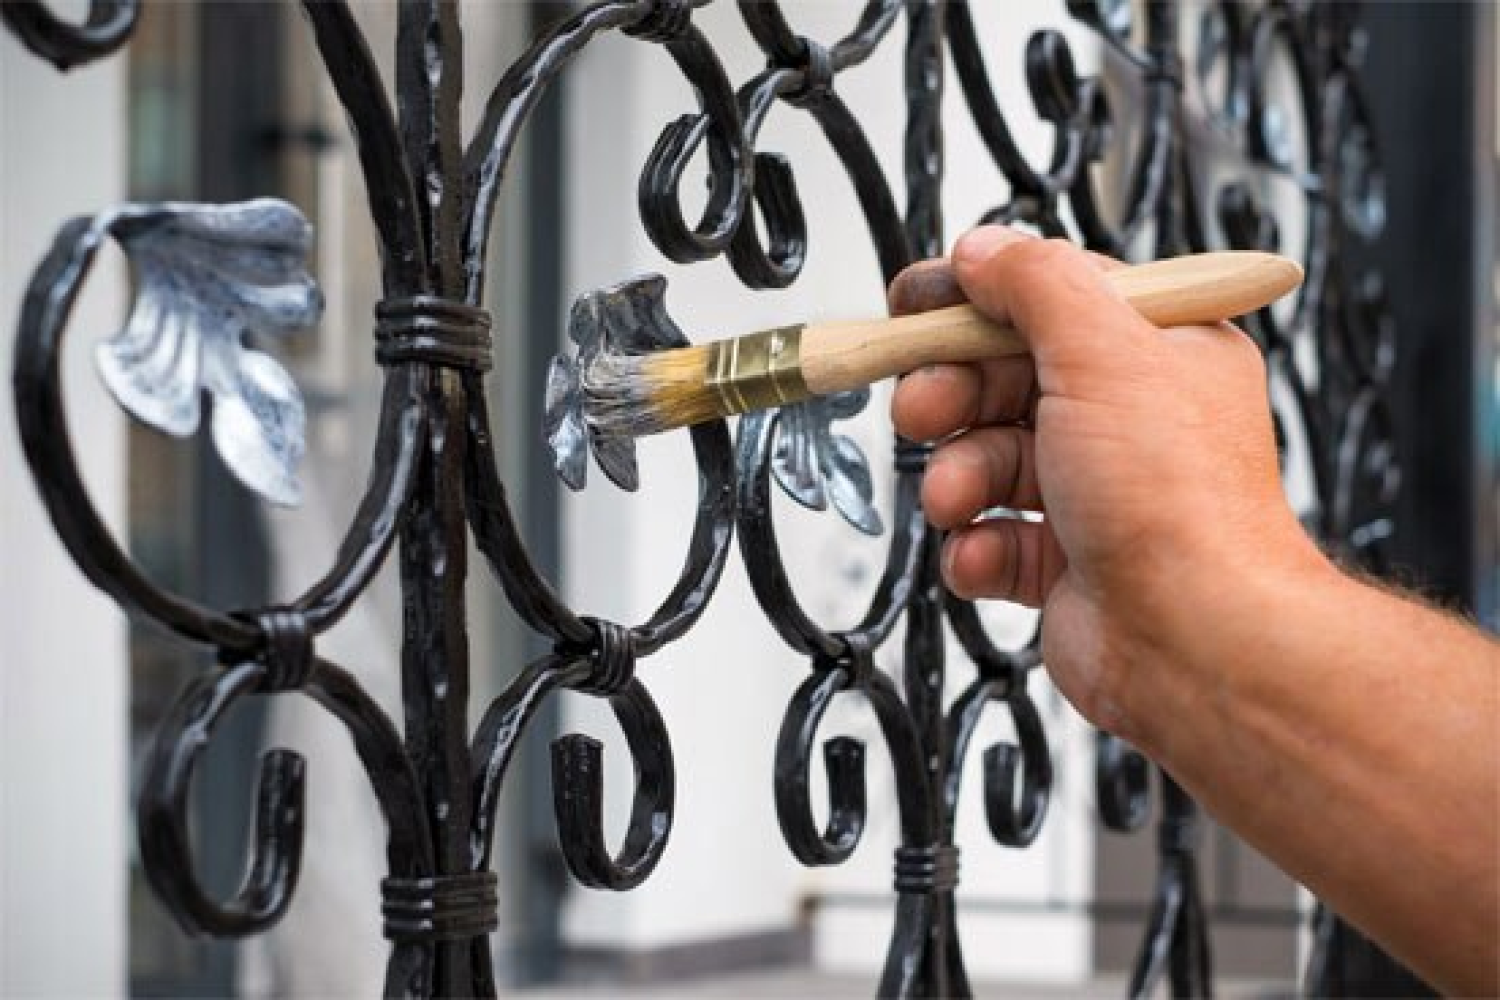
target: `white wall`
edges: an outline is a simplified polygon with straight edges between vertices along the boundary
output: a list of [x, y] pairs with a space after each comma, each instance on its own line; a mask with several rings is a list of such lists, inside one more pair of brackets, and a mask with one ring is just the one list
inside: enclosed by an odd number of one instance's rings
[[[817, 955], [826, 966], [872, 970], [882, 962], [889, 925], [894, 811], [889, 765], [867, 710], [840, 707], [824, 732], [860, 735], [870, 744], [871, 828], [854, 859], [844, 868], [808, 871], [791, 859], [775, 823], [771, 774], [773, 744], [787, 698], [808, 667], [777, 638], [749, 592], [736, 550], [715, 601], [691, 635], [644, 663], [639, 673], [658, 699], [669, 726], [678, 769], [677, 825], [660, 868], [644, 886], [623, 896], [576, 889], [566, 913], [566, 934], [575, 943], [635, 950], [789, 928], [804, 895], [828, 892], [883, 897], [877, 906], [824, 906], [817, 921]], [[669, 275], [668, 307], [689, 336], [701, 338], [805, 319], [883, 314], [882, 282], [858, 205], [835, 157], [805, 114], [783, 106], [774, 111], [758, 147], [790, 156], [809, 221], [811, 244], [806, 271], [792, 289], [749, 294], [722, 261], [686, 268], [667, 264], [642, 235], [634, 203], [638, 170], [664, 124], [695, 108], [692, 92], [661, 48], [614, 37], [589, 47], [569, 73], [567, 292], [572, 295], [648, 270]], [[642, 494], [625, 497], [594, 471], [589, 490], [567, 503], [564, 521], [566, 589], [576, 607], [625, 622], [642, 622], [676, 579], [695, 503], [694, 468], [684, 434], [642, 442]], [[1092, 831], [1088, 750], [1039, 677], [1032, 685], [1052, 724], [1059, 787], [1041, 844], [1021, 853], [995, 846], [985, 830], [977, 794], [979, 749], [1006, 730], [991, 719], [977, 737], [961, 817], [965, 901], [1079, 899], [1091, 886]], [[860, 537], [835, 515], [804, 512], [778, 497], [782, 552], [809, 612], [824, 625], [853, 626], [867, 605], [889, 541]], [[962, 917], [973, 974], [1074, 979], [1088, 973], [1091, 944], [1085, 920], [997, 917], [990, 907]], [[903, 203], [901, 23], [868, 66], [840, 76], [838, 90], [859, 116]], [[995, 85], [1028, 152], [1041, 157], [1051, 137], [1031, 111], [1018, 58], [1034, 24], [1066, 22], [1060, 1], [977, 11], [994, 57]], [[950, 239], [1004, 197], [1005, 187], [980, 147], [963, 107], [949, 101], [946, 203]], [[606, 793], [617, 844], [633, 780], [612, 720], [583, 698], [569, 698], [566, 721], [593, 735], [608, 733]], [[694, 15], [738, 83], [764, 64], [732, 6], [720, 5]], [[852, 430], [873, 461], [883, 513], [890, 516], [890, 434], [882, 395]], [[835, 40], [853, 24], [855, 7], [827, 0], [796, 5], [797, 29], [817, 39]], [[997, 607], [996, 634], [1025, 632], [1025, 616]], [[950, 660], [955, 687], [973, 675], [955, 647]], [[898, 662], [899, 636], [880, 658], [887, 670]]]
[[[126, 967], [127, 771], [127, 666], [123, 615], [74, 568], [50, 527], [23, 462], [13, 412], [10, 375], [15, 321], [25, 283], [61, 222], [124, 198], [125, 61], [119, 56], [63, 76], [27, 53], [0, 29], [0, 367], [0, 559], [0, 898], [0, 996], [103, 996], [123, 993]], [[64, 367], [77, 455], [100, 509], [117, 529], [124, 514], [124, 440], [120, 412], [93, 376], [87, 348], [119, 322], [123, 283], [114, 258], [102, 258], [74, 317], [74, 337]]]

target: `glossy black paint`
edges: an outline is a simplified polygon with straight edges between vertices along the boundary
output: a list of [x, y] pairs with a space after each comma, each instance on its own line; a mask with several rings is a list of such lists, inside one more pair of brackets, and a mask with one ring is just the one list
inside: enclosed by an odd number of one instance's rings
[[[1063, 34], [1041, 30], [1024, 45], [1025, 74], [1037, 113], [1054, 127], [1053, 148], [1042, 165], [1017, 147], [985, 65], [1001, 47], [981, 35], [967, 0], [868, 0], [845, 37], [827, 45], [799, 34], [778, 2], [739, 0], [739, 12], [767, 65], [736, 89], [692, 14], [708, 0], [604, 0], [547, 28], [496, 85], [468, 142], [459, 129], [462, 41], [456, 0], [403, 0], [399, 11], [394, 106], [359, 27], [344, 0], [304, 0], [313, 36], [355, 137], [382, 259], [383, 296], [372, 338], [387, 379], [366, 493], [328, 572], [286, 605], [230, 613], [200, 606], [149, 581], [102, 524], [72, 459], [59, 382], [59, 355], [70, 312], [102, 240], [140, 208], [67, 223], [31, 279], [21, 317], [14, 376], [23, 447], [57, 532], [86, 576], [130, 612], [218, 652], [222, 666], [189, 685], [169, 714], [146, 766], [139, 807], [142, 859], [156, 892], [187, 932], [236, 937], [266, 928], [284, 913], [297, 883], [306, 797], [303, 759], [283, 748], [264, 756], [245, 882], [228, 902], [210, 899], [195, 875], [185, 806], [196, 760], [225, 712], [247, 696], [304, 693], [347, 727], [387, 819], [389, 877], [383, 884], [391, 996], [489, 996], [496, 990], [488, 945], [499, 889], [490, 870], [498, 798], [520, 737], [550, 695], [564, 688], [607, 700], [622, 726], [637, 776], [624, 845], [612, 852], [603, 837], [601, 744], [580, 734], [555, 741], [551, 772], [559, 836], [568, 866], [585, 886], [627, 891], [646, 879], [668, 845], [676, 781], [667, 725], [637, 673], [637, 663], [689, 631], [710, 600], [728, 559], [734, 527], [755, 595], [780, 637], [811, 660], [810, 676], [791, 696], [775, 749], [774, 805], [789, 849], [806, 865], [838, 865], [855, 851], [868, 818], [864, 746], [840, 735], [822, 744], [830, 804], [820, 830], [809, 797], [819, 725], [834, 698], [854, 692], [873, 709], [895, 770], [902, 843], [895, 855], [896, 923], [878, 993], [906, 997], [968, 996], [954, 897], [960, 863], [954, 828], [963, 762], [983, 712], [1004, 707], [1017, 738], [984, 750], [984, 805], [993, 837], [1013, 849], [1030, 845], [1043, 825], [1054, 778], [1044, 724], [1026, 684], [1040, 660], [1039, 632], [1018, 650], [993, 643], [975, 607], [944, 592], [936, 568], [941, 538], [923, 519], [918, 500], [927, 449], [899, 441], [887, 563], [859, 626], [842, 632], [818, 625], [799, 602], [777, 546], [769, 482], [783, 413], [744, 417], [735, 443], [722, 421], [692, 429], [700, 506], [679, 581], [647, 622], [627, 627], [570, 609], [530, 559], [499, 476], [482, 381], [492, 353], [482, 300], [490, 224], [519, 132], [544, 92], [591, 41], [614, 30], [664, 48], [697, 95], [698, 108], [666, 125], [642, 170], [638, 193], [643, 229], [667, 258], [684, 263], [724, 256], [748, 289], [784, 287], [797, 279], [811, 238], [787, 158], [755, 147], [767, 115], [782, 106], [806, 112], [821, 127], [859, 199], [885, 283], [911, 260], [944, 252], [942, 107], [947, 64], [1007, 194], [983, 218], [1017, 223], [1119, 256], [1160, 256], [1213, 247], [1278, 247], [1280, 229], [1266, 189], [1290, 190], [1308, 215], [1305, 244], [1279, 248], [1302, 258], [1309, 277], [1293, 311], [1246, 318], [1292, 399], [1276, 416], [1302, 430], [1318, 502], [1308, 522], [1337, 551], [1381, 568], [1400, 482], [1387, 399], [1395, 343], [1382, 276], [1367, 261], [1385, 218], [1378, 150], [1356, 75], [1363, 44], [1356, 17], [1345, 5], [1215, 2], [1191, 25], [1171, 0], [1145, 4], [1139, 26], [1122, 0], [1068, 0], [1069, 13], [1095, 31], [1135, 85], [1132, 107], [1111, 107], [1101, 80], [1080, 76]], [[1164, 979], [1175, 997], [1212, 992], [1207, 923], [1194, 856], [1197, 807], [1162, 774], [1157, 888], [1129, 994], [1145, 997]], [[403, 727], [398, 729], [346, 672], [316, 655], [317, 641], [363, 593], [396, 546], [403, 584]], [[487, 707], [470, 737], [464, 586], [469, 535], [522, 620], [554, 646]], [[903, 20], [907, 114], [904, 210], [837, 86], [839, 76], [899, 39]], [[65, 25], [36, 0], [0, 4], [6, 26], [33, 51], [64, 69], [107, 54], [127, 40], [136, 10], [131, 0], [94, 0], [84, 26]], [[1151, 765], [1116, 738], [1100, 734], [1096, 778], [1101, 821], [1115, 830], [1137, 830], [1151, 814]], [[1097, 171], [1127, 117], [1137, 127], [1111, 220]], [[712, 180], [700, 219], [684, 218], [678, 194], [701, 148]], [[950, 705], [944, 699], [948, 629], [976, 668], [975, 678]], [[635, 481], [628, 447], [593, 441], [594, 455], [618, 483]], [[627, 314], [643, 306], [639, 284], [595, 293], [588, 307]], [[1281, 109], [1267, 95], [1272, 64], [1294, 68], [1297, 106]], [[905, 618], [898, 678], [875, 667], [875, 655]], [[1207, 93], [1208, 130], [1185, 128], [1184, 92]], [[1305, 150], [1288, 149], [1285, 115], [1294, 114], [1309, 137]], [[1194, 65], [1184, 64], [1186, 31], [1199, 32]], [[1341, 981], [1321, 976], [1309, 988], [1336, 992]]]

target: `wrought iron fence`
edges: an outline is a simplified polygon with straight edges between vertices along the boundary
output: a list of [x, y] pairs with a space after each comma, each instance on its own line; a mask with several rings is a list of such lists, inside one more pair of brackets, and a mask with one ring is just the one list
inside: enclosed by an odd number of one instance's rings
[[[947, 61], [1008, 198], [985, 215], [1128, 258], [1224, 247], [1278, 249], [1301, 257], [1309, 277], [1293, 308], [1245, 317], [1282, 382], [1277, 426], [1304, 441], [1315, 494], [1308, 525], [1333, 548], [1378, 569], [1399, 481], [1385, 399], [1396, 344], [1379, 272], [1354, 266], [1346, 248], [1378, 239], [1386, 211], [1376, 142], [1357, 80], [1363, 36], [1351, 7], [1324, 3], [1150, 2], [1067, 0], [1136, 86], [1131, 106], [1112, 105], [1099, 79], [1080, 75], [1061, 32], [1037, 31], [1019, 55], [986, 47], [965, 0], [869, 0], [846, 36], [830, 43], [800, 35], [778, 2], [740, 0], [742, 21], [767, 58], [765, 68], [736, 87], [693, 18], [707, 0], [604, 0], [547, 29], [494, 87], [473, 135], [459, 130], [462, 38], [455, 0], [402, 0], [393, 102], [354, 16], [343, 0], [305, 0], [303, 9], [356, 141], [382, 257], [383, 289], [372, 340], [386, 383], [367, 492], [327, 574], [287, 604], [233, 611], [203, 607], [148, 580], [101, 522], [74, 462], [58, 379], [70, 311], [101, 244], [113, 238], [133, 261], [138, 285], [128, 325], [96, 348], [103, 381], [133, 417], [173, 435], [194, 433], [208, 392], [211, 436], [230, 470], [273, 503], [295, 503], [304, 416], [298, 390], [278, 363], [243, 339], [314, 324], [322, 301], [303, 265], [309, 227], [286, 203], [128, 205], [66, 223], [29, 284], [18, 333], [14, 387], [25, 452], [56, 530], [86, 576], [128, 611], [218, 653], [220, 666], [187, 686], [164, 722], [147, 765], [139, 802], [140, 854], [155, 890], [186, 932], [236, 937], [264, 930], [284, 914], [297, 881], [304, 812], [304, 760], [287, 748], [264, 755], [246, 880], [230, 900], [211, 899], [195, 875], [185, 805], [196, 762], [228, 708], [247, 696], [301, 692], [346, 725], [388, 822], [388, 877], [382, 884], [390, 996], [493, 995], [489, 942], [500, 888], [489, 866], [497, 799], [520, 735], [548, 695], [565, 688], [606, 700], [622, 725], [637, 777], [624, 845], [611, 852], [602, 830], [601, 744], [580, 734], [553, 743], [552, 772], [559, 840], [572, 874], [587, 886], [628, 891], [646, 880], [667, 845], [675, 806], [670, 736], [637, 665], [691, 629], [714, 594], [738, 531], [740, 553], [765, 616], [811, 671], [791, 696], [775, 749], [775, 806], [788, 847], [806, 865], [838, 865], [855, 850], [866, 822], [863, 745], [843, 736], [821, 745], [828, 778], [827, 824], [816, 823], [809, 787], [819, 723], [834, 698], [856, 693], [873, 707], [896, 770], [901, 838], [895, 857], [896, 922], [879, 994], [958, 997], [970, 993], [956, 929], [954, 820], [962, 762], [983, 712], [1008, 712], [1018, 739], [985, 750], [983, 802], [996, 841], [1024, 849], [1044, 823], [1052, 780], [1047, 734], [1026, 687], [1041, 650], [992, 642], [974, 606], [945, 592], [937, 576], [938, 539], [917, 506], [927, 448], [898, 441], [894, 506], [887, 527], [876, 511], [867, 456], [831, 426], [865, 406], [861, 393], [829, 399], [692, 430], [700, 503], [678, 582], [647, 622], [628, 626], [573, 610], [534, 566], [512, 518], [493, 452], [483, 382], [493, 352], [482, 297], [492, 214], [521, 128], [540, 96], [593, 40], [614, 31], [665, 48], [697, 93], [698, 107], [665, 126], [641, 173], [638, 204], [646, 234], [674, 262], [726, 257], [747, 290], [782, 287], [797, 280], [809, 239], [792, 163], [757, 140], [772, 111], [810, 114], [849, 174], [887, 282], [908, 262], [944, 251], [942, 114]], [[640, 331], [668, 329], [658, 278], [585, 295], [571, 314], [578, 356], [553, 363], [542, 422], [563, 481], [582, 489], [590, 462], [625, 490], [638, 484], [632, 444], [595, 435], [581, 413], [577, 368], [592, 352], [668, 347]], [[890, 536], [884, 574], [858, 627], [831, 631], [808, 615], [782, 566], [772, 516], [772, 480], [806, 507], [834, 506], [858, 530]], [[1195, 858], [1196, 806], [1162, 774], [1158, 879], [1129, 993], [1144, 996], [1165, 979], [1178, 997], [1212, 992], [1209, 946]], [[471, 734], [463, 588], [471, 536], [521, 619], [555, 645], [485, 709]], [[399, 727], [316, 643], [360, 597], [395, 548], [403, 587], [403, 724]], [[904, 208], [837, 85], [882, 46], [904, 46], [907, 107]], [[61, 70], [109, 55], [130, 38], [136, 0], [93, 0], [83, 25], [60, 22], [40, 0], [9, 0], [0, 11], [14, 35]], [[1098, 812], [1109, 827], [1134, 830], [1148, 818], [1152, 767], [1129, 747], [1101, 733], [1097, 759]], [[985, 61], [1020, 57], [1036, 110], [1054, 129], [1050, 156], [1032, 161], [1014, 142]], [[945, 620], [975, 667], [975, 680], [945, 705]], [[711, 192], [697, 221], [684, 217], [678, 189], [704, 158]], [[905, 618], [900, 676], [875, 668], [873, 656]], [[1306, 238], [1282, 246], [1276, 201], [1295, 201]], [[1270, 62], [1288, 60], [1295, 84], [1289, 102], [1267, 92]], [[1123, 199], [1105, 198], [1098, 177], [1106, 161], [1124, 173]], [[1138, 138], [1129, 152], [1117, 148], [1123, 124]], [[1309, 988], [1328, 988], [1315, 954]], [[1302, 150], [1287, 139], [1293, 122], [1310, 139]]]

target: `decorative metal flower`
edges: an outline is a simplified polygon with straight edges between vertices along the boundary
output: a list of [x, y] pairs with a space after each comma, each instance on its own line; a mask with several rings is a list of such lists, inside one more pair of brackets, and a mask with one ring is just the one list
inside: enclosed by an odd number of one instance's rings
[[[691, 345], [664, 308], [665, 278], [649, 275], [583, 294], [575, 302], [569, 319], [569, 335], [577, 347], [573, 357], [555, 355], [548, 371], [545, 399], [544, 432], [558, 477], [575, 492], [586, 486], [589, 453], [607, 477], [620, 488], [632, 492], [640, 486], [633, 438], [600, 434], [586, 417], [582, 375], [601, 353], [638, 354]], [[831, 432], [831, 422], [861, 413], [869, 398], [867, 389], [783, 408], [777, 415], [777, 441], [772, 465], [778, 483], [797, 502], [816, 511], [826, 509], [831, 494], [834, 506], [848, 522], [866, 534], [879, 534], [884, 527], [873, 505], [873, 483], [865, 455], [851, 439]]]
[[808, 509], [825, 510], [831, 495], [833, 505], [848, 523], [865, 534], [878, 535], [883, 531], [883, 523], [873, 504], [873, 481], [866, 455], [852, 439], [832, 432], [832, 422], [855, 416], [863, 410], [869, 399], [869, 390], [865, 389], [815, 399], [782, 409], [777, 416], [777, 438], [772, 456], [772, 468], [777, 482], [787, 494]]
[[577, 298], [570, 314], [569, 335], [578, 348], [573, 358], [554, 356], [548, 372], [545, 398], [544, 433], [552, 454], [556, 473], [571, 490], [582, 490], [587, 480], [587, 457], [590, 452], [608, 479], [624, 491], [636, 491], [640, 485], [633, 438], [600, 435], [586, 419], [581, 375], [601, 352], [610, 351], [625, 354], [644, 354], [658, 349], [691, 346], [667, 313], [664, 305], [665, 277], [648, 275], [587, 293]]
[[283, 336], [316, 323], [322, 312], [323, 296], [303, 266], [312, 230], [295, 206], [279, 200], [263, 199], [228, 205], [169, 204], [124, 207], [99, 220], [119, 243], [134, 267], [138, 288], [125, 328], [97, 345], [95, 357], [100, 376], [119, 404], [136, 418], [162, 432], [185, 438], [199, 428], [202, 389], [213, 397], [211, 436], [226, 465], [246, 486], [276, 504], [290, 506], [301, 501], [296, 467], [305, 449], [305, 408], [290, 374], [270, 356], [245, 345], [246, 334]]

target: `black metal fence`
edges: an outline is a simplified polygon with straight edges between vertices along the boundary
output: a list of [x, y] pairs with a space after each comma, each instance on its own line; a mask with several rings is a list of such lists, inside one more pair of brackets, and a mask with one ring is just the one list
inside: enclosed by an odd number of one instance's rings
[[[866, 396], [852, 394], [691, 430], [700, 502], [679, 581], [648, 620], [635, 625], [595, 619], [568, 606], [535, 568], [509, 511], [492, 446], [483, 382], [493, 351], [482, 297], [492, 216], [522, 124], [574, 55], [608, 32], [665, 47], [700, 102], [664, 128], [639, 179], [640, 220], [662, 254], [681, 263], [725, 256], [748, 291], [796, 282], [809, 241], [792, 162], [757, 141], [768, 114], [808, 114], [821, 127], [860, 201], [885, 282], [910, 261], [944, 252], [942, 99], [956, 89], [990, 155], [1004, 199], [985, 215], [1123, 257], [1163, 256], [1222, 247], [1279, 249], [1302, 259], [1309, 278], [1293, 306], [1244, 318], [1287, 391], [1275, 417], [1286, 437], [1303, 442], [1315, 496], [1307, 526], [1343, 557], [1374, 569], [1388, 568], [1403, 483], [1390, 396], [1399, 340], [1376, 250], [1389, 210], [1379, 145], [1358, 72], [1369, 41], [1358, 10], [1342, 4], [1067, 0], [1067, 12], [1094, 31], [1134, 98], [1112, 105], [1100, 80], [1080, 75], [1061, 32], [1037, 31], [1018, 54], [985, 44], [963, 0], [874, 0], [850, 10], [852, 30], [836, 41], [805, 38], [778, 2], [742, 0], [738, 8], [767, 65], [746, 82], [731, 82], [693, 14], [707, 0], [608, 0], [585, 7], [545, 31], [493, 88], [474, 134], [459, 131], [462, 34], [454, 0], [402, 0], [393, 101], [347, 4], [306, 0], [306, 18], [355, 136], [381, 252], [384, 290], [371, 341], [386, 382], [368, 490], [327, 574], [288, 603], [234, 611], [203, 607], [148, 580], [96, 515], [69, 448], [57, 366], [70, 311], [102, 242], [116, 240], [135, 265], [137, 295], [129, 324], [97, 352], [107, 386], [135, 418], [176, 435], [196, 430], [206, 390], [214, 443], [236, 477], [274, 502], [295, 502], [304, 410], [290, 376], [242, 335], [280, 333], [316, 322], [321, 299], [303, 267], [309, 229], [286, 203], [128, 205], [65, 224], [30, 282], [17, 336], [15, 391], [26, 455], [58, 534], [88, 578], [129, 612], [218, 653], [221, 666], [187, 686], [165, 720], [146, 768], [139, 801], [140, 853], [155, 890], [186, 932], [226, 936], [256, 934], [284, 914], [297, 881], [304, 810], [303, 759], [285, 748], [264, 755], [246, 879], [231, 900], [211, 899], [195, 875], [185, 805], [196, 762], [228, 708], [247, 696], [301, 692], [346, 725], [387, 820], [389, 877], [382, 883], [390, 996], [493, 995], [489, 941], [500, 887], [489, 867], [497, 799], [519, 738], [549, 694], [564, 688], [607, 700], [624, 732], [637, 777], [624, 845], [612, 852], [602, 830], [601, 744], [582, 734], [556, 740], [551, 761], [558, 834], [571, 873], [586, 886], [628, 891], [647, 879], [667, 845], [674, 812], [673, 748], [639, 663], [689, 631], [713, 596], [735, 540], [766, 618], [811, 668], [790, 699], [776, 747], [774, 803], [789, 850], [806, 865], [838, 865], [855, 850], [866, 821], [863, 745], [844, 736], [822, 743], [830, 801], [820, 827], [809, 796], [819, 723], [833, 699], [854, 693], [873, 707], [896, 770], [901, 841], [895, 857], [896, 923], [878, 992], [894, 996], [963, 996], [970, 992], [956, 930], [959, 850], [952, 840], [961, 766], [982, 713], [1008, 712], [1018, 739], [985, 750], [983, 798], [994, 839], [1025, 848], [1045, 822], [1052, 778], [1047, 734], [1026, 687], [1039, 647], [1004, 648], [988, 636], [974, 606], [944, 592], [935, 567], [939, 541], [916, 504], [927, 449], [899, 441], [894, 506], [882, 525], [866, 456], [831, 425], [862, 410]], [[1165, 980], [1176, 997], [1213, 992], [1208, 929], [1195, 858], [1196, 806], [1159, 773], [1158, 878], [1129, 992], [1140, 997]], [[771, 481], [804, 506], [833, 507], [858, 529], [889, 536], [885, 573], [859, 626], [834, 632], [809, 616], [781, 564], [772, 514]], [[636, 310], [661, 308], [658, 286], [633, 284], [585, 296], [574, 308], [577, 356], [553, 363], [542, 422], [563, 481], [581, 489], [591, 464], [626, 490], [638, 482], [632, 444], [595, 435], [582, 416], [576, 366], [605, 345], [645, 351]], [[346, 613], [395, 549], [403, 592], [403, 721], [391, 720], [344, 670], [317, 653], [317, 639]], [[467, 732], [469, 672], [463, 592], [471, 536], [518, 615], [555, 648], [523, 672]], [[907, 101], [904, 197], [897, 195], [839, 90], [840, 76], [882, 47], [903, 47]], [[109, 54], [129, 39], [135, 0], [94, 0], [84, 25], [63, 24], [39, 0], [7, 0], [0, 11], [14, 35], [62, 70]], [[1098, 812], [1108, 827], [1132, 831], [1149, 819], [1153, 767], [1129, 747], [1101, 733], [1097, 761]], [[1035, 162], [1018, 149], [991, 86], [986, 60], [1017, 59], [1054, 142]], [[1315, 994], [1347, 990], [1332, 916], [1321, 915], [1307, 988]], [[944, 703], [946, 621], [972, 662], [976, 677], [950, 705]], [[685, 218], [678, 191], [705, 159], [710, 187], [701, 218]], [[873, 656], [905, 618], [900, 676], [876, 669]], [[1287, 246], [1277, 213], [1295, 211], [1304, 237]], [[1289, 67], [1290, 95], [1269, 88], [1273, 64]]]

